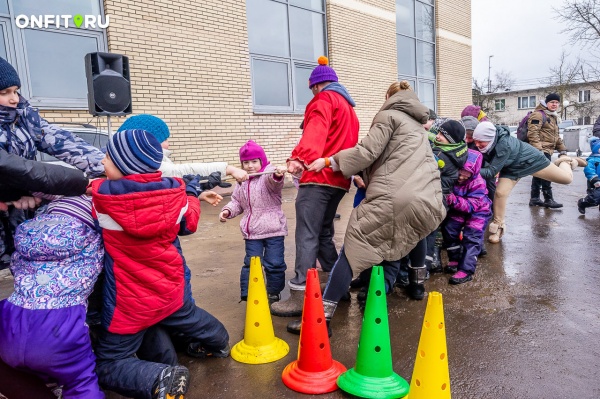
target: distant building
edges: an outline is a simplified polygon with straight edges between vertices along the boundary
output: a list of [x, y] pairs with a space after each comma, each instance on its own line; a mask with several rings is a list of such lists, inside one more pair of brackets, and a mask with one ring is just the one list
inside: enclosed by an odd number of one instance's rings
[[[473, 95], [474, 103], [479, 103], [494, 123], [509, 125], [516, 125], [545, 98], [548, 93], [556, 90], [556, 88], [541, 88], [492, 93], [479, 95], [475, 91]], [[600, 82], [572, 84], [564, 89], [562, 103], [557, 111], [563, 121], [572, 119], [578, 124], [593, 124], [600, 113]]]

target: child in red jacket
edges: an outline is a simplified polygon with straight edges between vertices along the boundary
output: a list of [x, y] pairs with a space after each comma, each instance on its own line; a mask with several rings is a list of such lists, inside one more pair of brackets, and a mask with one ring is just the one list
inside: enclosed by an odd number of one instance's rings
[[224, 326], [213, 316], [196, 306], [191, 294], [190, 275], [177, 235], [195, 233], [200, 213], [198, 194], [198, 176], [186, 185], [181, 178], [165, 178], [158, 172], [162, 159], [162, 148], [154, 136], [143, 130], [125, 130], [116, 133], [108, 143], [106, 156], [103, 162], [108, 180], [98, 180], [91, 183], [95, 218], [102, 231], [106, 254], [104, 263], [105, 281], [103, 296], [102, 327], [96, 350], [97, 360], [97, 372], [101, 386], [125, 396], [152, 398], [183, 397], [189, 385], [189, 371], [184, 366], [172, 366], [140, 360], [134, 356], [141, 344], [147, 329], [154, 325], [161, 325], [192, 343], [196, 357], [225, 357], [229, 356], [228, 334]]

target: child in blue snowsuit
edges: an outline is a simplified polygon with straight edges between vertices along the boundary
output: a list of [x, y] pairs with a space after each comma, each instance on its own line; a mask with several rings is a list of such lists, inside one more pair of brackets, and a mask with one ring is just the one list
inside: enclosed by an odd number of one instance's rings
[[85, 322], [86, 316], [87, 299], [103, 266], [104, 250], [101, 237], [95, 230], [91, 212], [91, 199], [81, 196], [61, 198], [50, 203], [45, 212], [18, 226], [15, 236], [15, 251], [12, 258], [11, 270], [15, 278], [14, 284], [15, 290], [9, 298], [0, 303], [0, 358], [10, 367], [39, 376], [47, 382], [56, 382], [63, 386], [63, 398], [100, 399], [105, 397], [100, 390], [95, 372], [95, 357], [92, 351], [88, 328]]
[[592, 151], [591, 155], [587, 158], [587, 165], [584, 169], [584, 173], [587, 179], [588, 188], [587, 191], [588, 195], [581, 199], [579, 199], [577, 204], [578, 210], [581, 214], [585, 214], [585, 208], [590, 207], [599, 206], [600, 204], [600, 138], [596, 137], [592, 137], [590, 140], [590, 146]]

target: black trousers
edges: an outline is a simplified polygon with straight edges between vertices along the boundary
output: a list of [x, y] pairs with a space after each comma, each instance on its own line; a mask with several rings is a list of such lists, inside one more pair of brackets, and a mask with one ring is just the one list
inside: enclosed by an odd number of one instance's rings
[[317, 258], [324, 271], [330, 271], [339, 256], [333, 241], [334, 231], [334, 219], [337, 208], [346, 191], [340, 188], [315, 185], [304, 185], [299, 188], [296, 200], [296, 222], [295, 241], [296, 245], [295, 276], [290, 282], [297, 285], [305, 285], [307, 269], [316, 267]]
[[[552, 191], [551, 182], [537, 177], [533, 177], [531, 185], [531, 198], [540, 198], [540, 188], [546, 200], [552, 199]], [[551, 159], [551, 155], [544, 153], [545, 157], [549, 160]]]

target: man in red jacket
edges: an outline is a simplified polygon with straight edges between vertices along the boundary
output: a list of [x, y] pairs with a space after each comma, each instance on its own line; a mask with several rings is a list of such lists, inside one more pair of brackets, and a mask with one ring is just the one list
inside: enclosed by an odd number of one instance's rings
[[312, 72], [309, 81], [309, 87], [315, 96], [306, 107], [303, 124], [303, 133], [301, 139], [288, 160], [288, 173], [297, 174], [302, 173], [296, 203], [296, 229], [295, 233], [296, 247], [295, 276], [289, 283], [291, 296], [288, 300], [272, 303], [271, 313], [278, 316], [300, 316], [302, 312], [307, 269], [316, 267], [317, 258], [324, 271], [330, 271], [339, 256], [332, 239], [334, 232], [333, 222], [339, 202], [350, 187], [350, 180], [345, 178], [341, 173], [328, 168], [319, 173], [306, 171], [306, 167], [316, 159], [329, 157], [344, 149], [351, 148], [358, 143], [359, 122], [353, 108], [355, 104], [345, 87], [338, 83], [338, 78], [334, 70], [328, 66], [328, 59], [323, 56], [318, 59], [319, 64]]

